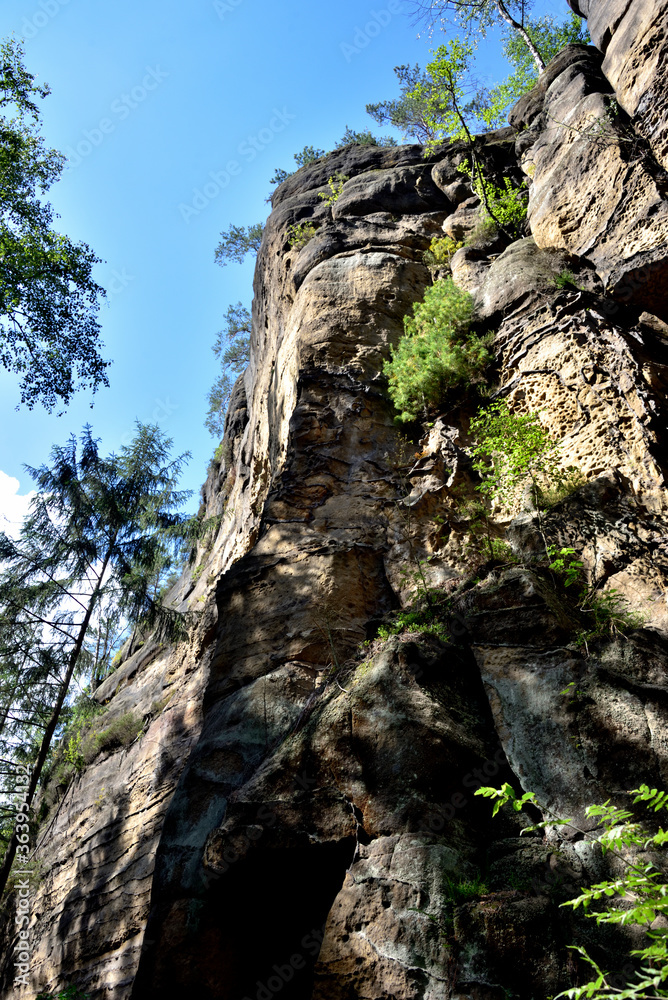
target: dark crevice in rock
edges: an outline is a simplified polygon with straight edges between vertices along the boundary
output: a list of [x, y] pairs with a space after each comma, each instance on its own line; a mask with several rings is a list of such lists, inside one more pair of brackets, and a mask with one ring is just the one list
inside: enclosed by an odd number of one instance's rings
[[136, 980], [132, 996], [143, 1000], [183, 991], [196, 995], [199, 1000], [230, 1000], [246, 996], [255, 997], [263, 990], [272, 995], [279, 992], [287, 1000], [308, 1000], [312, 994], [314, 970], [323, 936], [326, 918], [342, 882], [353, 852], [354, 842], [344, 841], [336, 844], [287, 848], [255, 853], [252, 862], [241, 859], [213, 881], [206, 900], [188, 909], [188, 916], [182, 923], [179, 938], [157, 953], [155, 972], [149, 978], [148, 969]]

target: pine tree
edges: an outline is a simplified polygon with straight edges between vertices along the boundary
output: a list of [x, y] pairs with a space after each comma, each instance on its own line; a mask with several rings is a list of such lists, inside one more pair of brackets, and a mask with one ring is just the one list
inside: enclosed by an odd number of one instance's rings
[[[370, 103], [366, 105], [366, 112], [380, 125], [390, 125], [401, 131], [405, 140], [414, 139], [421, 144], [436, 137], [437, 127], [428, 120], [429, 107], [428, 100], [433, 97], [434, 86], [428, 75], [417, 66], [402, 65], [393, 68], [400, 85], [401, 96], [397, 99], [388, 100], [374, 104]], [[417, 97], [415, 91], [419, 84], [423, 86]]]
[[250, 359], [250, 341], [252, 326], [250, 311], [239, 302], [228, 307], [225, 318], [225, 328], [218, 333], [215, 344], [212, 349], [221, 366], [221, 370], [207, 396], [208, 408], [204, 424], [211, 434], [220, 438], [223, 433], [226, 413], [231, 393], [237, 378], [246, 368]]
[[221, 240], [216, 248], [214, 256], [216, 262], [222, 266], [226, 266], [229, 261], [243, 262], [247, 254], [252, 253], [258, 254], [261, 245], [264, 227], [261, 222], [247, 227], [231, 225], [229, 229], [220, 233]]
[[[93, 686], [100, 659], [91, 655], [91, 640], [107, 618], [119, 618], [156, 628], [172, 638], [185, 628], [184, 616], [156, 602], [156, 567], [167, 568], [166, 552], [178, 550], [194, 519], [177, 512], [190, 494], [175, 488], [188, 454], [169, 460], [171, 443], [156, 426], [137, 424], [136, 437], [116, 455], [102, 457], [88, 425], [83, 431], [79, 448], [73, 435], [65, 446], [52, 448], [51, 465], [28, 470], [39, 487], [17, 542], [0, 533], [0, 557], [5, 565], [0, 577], [0, 752], [5, 762], [35, 755], [25, 801], [31, 805], [75, 677], [87, 672]], [[0, 894], [5, 888], [16, 851], [16, 838], [12, 834], [0, 873]]]

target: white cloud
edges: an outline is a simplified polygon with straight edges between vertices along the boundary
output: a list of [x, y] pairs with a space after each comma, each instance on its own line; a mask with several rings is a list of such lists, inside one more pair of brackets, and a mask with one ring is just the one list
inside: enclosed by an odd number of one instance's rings
[[0, 471], [0, 530], [13, 537], [18, 538], [23, 520], [28, 512], [30, 502], [35, 495], [35, 490], [25, 495], [18, 495], [19, 485], [19, 480]]

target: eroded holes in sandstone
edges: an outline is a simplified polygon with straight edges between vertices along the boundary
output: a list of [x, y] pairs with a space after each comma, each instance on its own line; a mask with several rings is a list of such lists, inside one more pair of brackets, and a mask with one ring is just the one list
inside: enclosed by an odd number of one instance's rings
[[327, 916], [343, 883], [355, 849], [354, 837], [337, 843], [312, 847], [260, 850], [233, 865], [214, 885], [203, 908], [193, 940], [193, 955], [182, 956], [193, 972], [194, 980], [189, 982], [191, 994], [201, 1000], [236, 1000], [257, 995], [260, 982], [272, 995], [279, 990], [277, 976], [284, 972], [280, 992], [281, 1000], [310, 1000], [313, 988], [313, 976]]

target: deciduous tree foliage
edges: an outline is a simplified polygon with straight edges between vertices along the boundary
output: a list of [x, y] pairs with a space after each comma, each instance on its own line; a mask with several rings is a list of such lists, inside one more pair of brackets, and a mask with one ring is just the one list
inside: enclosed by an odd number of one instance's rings
[[[534, 60], [522, 36], [509, 28], [504, 34], [503, 49], [504, 55], [513, 68], [512, 74], [501, 84], [481, 94], [479, 116], [489, 128], [497, 128], [505, 125], [507, 112], [520, 98], [536, 84], [539, 74]], [[571, 11], [564, 21], [560, 22], [549, 16], [526, 22], [526, 30], [547, 64], [568, 44], [590, 44], [590, 37], [585, 22]]]
[[[159, 605], [155, 599], [155, 567], [166, 567], [166, 554], [176, 550], [194, 520], [178, 511], [190, 493], [177, 490], [177, 482], [188, 454], [169, 459], [171, 443], [156, 426], [137, 424], [136, 437], [117, 454], [103, 459], [88, 426], [82, 431], [80, 447], [73, 436], [66, 445], [52, 448], [51, 465], [28, 470], [39, 486], [18, 542], [0, 533], [0, 557], [4, 565], [0, 574], [0, 758], [25, 760], [32, 765], [26, 800], [30, 806], [64, 710], [73, 679], [91, 667], [90, 644], [94, 627], [105, 628], [105, 617], [116, 615], [162, 629], [165, 635], [176, 636], [186, 625], [183, 615]], [[17, 846], [12, 835], [0, 873], [0, 894], [5, 887]]]
[[480, 409], [470, 424], [470, 433], [475, 442], [472, 452], [474, 458], [473, 467], [482, 478], [478, 488], [482, 494], [496, 502], [511, 508], [518, 505], [522, 490], [529, 482], [535, 497], [546, 479], [554, 476], [558, 467], [558, 444], [550, 436], [541, 423], [538, 413], [512, 413], [504, 399]]
[[[499, 789], [480, 787], [473, 794], [495, 800], [492, 815], [496, 815], [501, 807], [508, 806], [520, 813], [528, 804], [541, 810], [546, 819], [536, 824], [524, 827], [521, 832], [526, 833], [563, 825], [600, 847], [601, 857], [609, 853], [614, 856], [613, 877], [581, 889], [580, 895], [560, 904], [575, 909], [582, 907], [585, 916], [596, 921], [598, 925], [619, 925], [636, 931], [626, 939], [642, 946], [629, 951], [636, 961], [625, 966], [623, 973], [604, 970], [582, 945], [569, 945], [589, 966], [595, 976], [590, 981], [565, 990], [556, 995], [555, 1000], [649, 1000], [668, 997], [668, 888], [665, 871], [665, 849], [668, 842], [668, 832], [657, 816], [644, 816], [644, 824], [640, 822], [637, 809], [621, 808], [608, 801], [586, 807], [587, 829], [580, 829], [573, 819], [564, 819], [539, 802], [534, 792], [526, 792], [519, 797], [509, 783]], [[626, 794], [633, 796], [631, 804], [634, 808], [640, 804], [651, 814], [663, 813], [668, 807], [668, 792], [642, 784]], [[565, 695], [576, 685], [573, 681], [561, 694]]]
[[496, 188], [484, 174], [478, 155], [472, 131], [475, 121], [480, 119], [479, 98], [471, 81], [469, 69], [473, 51], [471, 43], [456, 38], [437, 48], [434, 58], [426, 67], [431, 83], [428, 90], [421, 80], [411, 94], [425, 104], [425, 119], [433, 130], [433, 137], [426, 142], [427, 153], [436, 148], [440, 142], [461, 140], [468, 146], [468, 162], [461, 167], [469, 174], [473, 190], [481, 199], [484, 209], [484, 216], [509, 239], [516, 239], [522, 219], [526, 214], [524, 201], [519, 200], [506, 178], [503, 188]]
[[99, 260], [85, 243], [76, 243], [53, 229], [54, 210], [39, 198], [60, 176], [66, 158], [55, 150], [46, 148], [39, 134], [39, 112], [35, 99], [47, 96], [49, 87], [34, 84], [34, 76], [24, 68], [22, 45], [12, 40], [0, 45], [0, 365], [20, 376], [21, 402], [29, 408], [40, 402], [49, 412], [58, 404], [67, 404], [75, 390], [86, 387], [95, 389], [108, 384], [106, 372], [109, 363], [100, 356], [98, 309], [104, 290], [92, 279], [92, 267]]
[[473, 148], [473, 132], [478, 116], [478, 93], [471, 79], [470, 68], [473, 57], [473, 47], [471, 43], [455, 38], [440, 46], [433, 53], [433, 58], [427, 65], [426, 72], [409, 94], [411, 98], [422, 103], [425, 123], [430, 132], [430, 137], [425, 144], [429, 152], [445, 141], [464, 140]]
[[[522, 33], [506, 25], [503, 35], [503, 52], [513, 71], [505, 81], [490, 89], [479, 86], [470, 73], [474, 55], [474, 39], [470, 37], [457, 38], [439, 47], [424, 72], [417, 66], [397, 66], [395, 71], [400, 83], [400, 98], [365, 105], [367, 112], [380, 124], [391, 124], [402, 132], [405, 138], [431, 145], [446, 138], [457, 137], [461, 132], [461, 121], [453, 105], [453, 87], [456, 76], [458, 109], [472, 130], [480, 130], [502, 127], [509, 108], [538, 81], [539, 69], [525, 38], [529, 39], [540, 53], [544, 63], [548, 63], [568, 44], [589, 44], [590, 40], [585, 22], [571, 11], [562, 22], [548, 15], [534, 20], [525, 18]], [[471, 28], [476, 10], [469, 10], [466, 20]], [[435, 3], [430, 9], [434, 12], [444, 5]]]
[[507, 26], [522, 38], [534, 61], [538, 72], [545, 68], [545, 61], [543, 56], [527, 30], [528, 15], [533, 5], [532, 0], [412, 0], [413, 8], [419, 17], [426, 19], [432, 26], [437, 20], [443, 22], [449, 17], [470, 35], [475, 33], [484, 37], [489, 29], [498, 26]]

